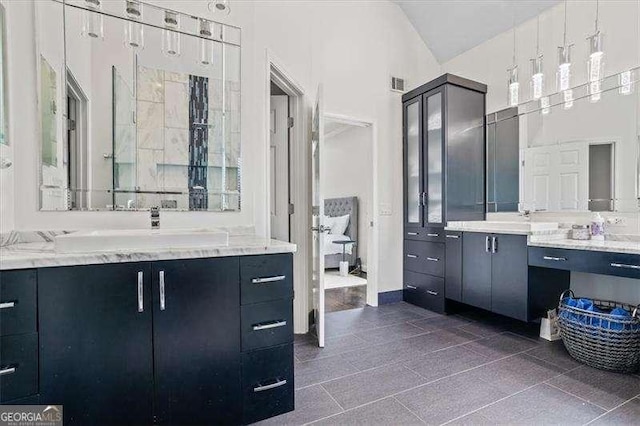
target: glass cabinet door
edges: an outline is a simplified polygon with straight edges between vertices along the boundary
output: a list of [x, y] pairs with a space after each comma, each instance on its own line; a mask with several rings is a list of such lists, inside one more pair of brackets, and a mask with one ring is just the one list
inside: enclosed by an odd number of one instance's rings
[[421, 98], [418, 98], [410, 103], [405, 104], [404, 109], [404, 136], [405, 150], [404, 154], [405, 166], [405, 204], [404, 208], [405, 214], [405, 224], [411, 226], [422, 226], [422, 205], [421, 201], [422, 189], [422, 182], [421, 159], [422, 155], [421, 140]]
[[425, 95], [427, 136], [426, 139], [426, 195], [427, 223], [432, 224], [443, 224], [443, 110], [443, 93], [440, 91], [430, 95]]

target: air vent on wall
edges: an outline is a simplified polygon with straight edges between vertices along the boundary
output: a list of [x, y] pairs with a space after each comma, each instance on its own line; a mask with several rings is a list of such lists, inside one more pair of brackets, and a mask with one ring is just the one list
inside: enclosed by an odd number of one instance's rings
[[396, 77], [391, 77], [391, 90], [397, 92], [404, 92], [405, 90], [405, 83], [404, 79]]

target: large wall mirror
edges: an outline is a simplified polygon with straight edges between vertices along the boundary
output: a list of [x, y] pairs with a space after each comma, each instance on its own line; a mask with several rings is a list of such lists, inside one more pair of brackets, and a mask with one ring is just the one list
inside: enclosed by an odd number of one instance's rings
[[568, 93], [561, 92], [539, 100], [529, 102], [488, 116], [487, 136], [488, 148], [488, 208], [490, 212], [526, 211], [537, 212], [638, 212], [640, 196], [640, 157], [639, 84], [640, 68], [605, 77], [597, 86], [586, 84], [575, 87]]
[[139, 1], [115, 0], [111, 1], [89, 0], [68, 1], [45, 0], [35, 2], [39, 88], [40, 154], [40, 210], [139, 210], [156, 206], [168, 210], [239, 211], [241, 207], [240, 104], [240, 32], [237, 28], [159, 8]]

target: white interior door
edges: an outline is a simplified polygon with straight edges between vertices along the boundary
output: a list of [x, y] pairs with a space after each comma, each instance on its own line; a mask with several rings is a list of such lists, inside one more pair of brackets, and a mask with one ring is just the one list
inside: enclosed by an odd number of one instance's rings
[[289, 212], [289, 158], [288, 95], [273, 95], [270, 99], [270, 206], [271, 238], [283, 241], [290, 241]]
[[319, 85], [316, 101], [313, 109], [311, 146], [312, 158], [312, 231], [312, 285], [315, 326], [319, 347], [324, 347], [325, 331], [324, 315], [325, 311], [324, 265], [324, 198], [322, 190], [322, 182], [320, 173], [321, 167], [321, 158], [324, 141], [324, 116], [322, 94], [322, 85]]

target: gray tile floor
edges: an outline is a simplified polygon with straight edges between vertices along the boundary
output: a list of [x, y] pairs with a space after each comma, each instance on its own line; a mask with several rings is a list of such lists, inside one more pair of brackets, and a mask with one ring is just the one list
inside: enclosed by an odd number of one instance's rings
[[451, 316], [443, 316], [403, 303], [329, 313], [326, 318], [327, 336], [325, 349], [317, 349], [313, 336], [297, 336], [295, 346], [296, 411], [267, 420], [261, 424], [286, 425], [320, 424], [327, 425], [414, 425], [420, 424], [509, 425], [575, 424], [620, 425], [640, 424], [640, 376], [608, 373], [581, 365], [569, 356], [560, 342], [551, 343], [537, 339], [537, 328], [476, 312], [466, 312]]

